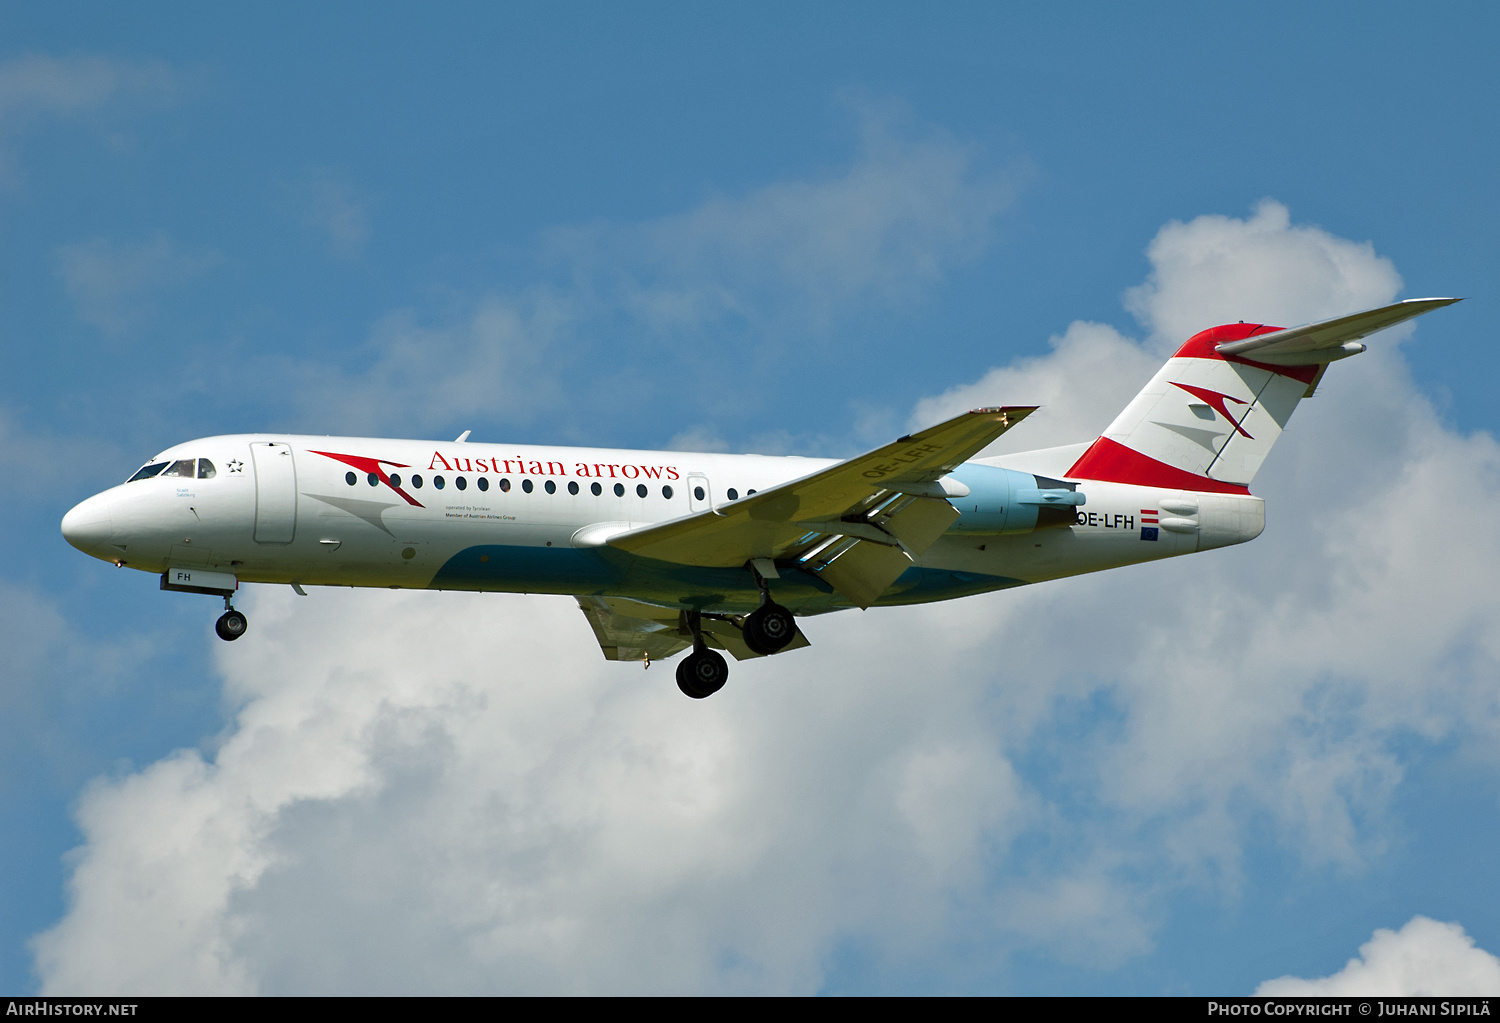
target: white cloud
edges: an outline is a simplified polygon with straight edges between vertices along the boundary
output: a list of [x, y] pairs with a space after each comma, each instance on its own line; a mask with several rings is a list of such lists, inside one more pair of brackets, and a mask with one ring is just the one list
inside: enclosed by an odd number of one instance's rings
[[564, 339], [574, 328], [579, 314], [574, 304], [544, 288], [521, 297], [485, 296], [462, 314], [441, 322], [424, 322], [415, 310], [405, 309], [388, 314], [377, 323], [364, 350], [365, 364], [348, 372], [308, 363], [294, 366], [290, 373], [301, 380], [302, 401], [317, 424], [350, 433], [372, 433], [395, 421], [410, 429], [471, 428], [470, 418], [501, 418], [512, 423], [528, 421], [536, 412], [561, 400], [557, 371]]
[[1279, 202], [1262, 200], [1248, 219], [1203, 215], [1186, 224], [1173, 221], [1160, 230], [1148, 250], [1153, 269], [1146, 282], [1125, 292], [1125, 305], [1151, 333], [1157, 349], [1170, 351], [1197, 331], [1220, 323], [1241, 320], [1291, 326], [1365, 309], [1392, 300], [1402, 283], [1390, 260], [1376, 255], [1372, 244], [1344, 240], [1311, 225], [1291, 225], [1289, 210]]
[[122, 451], [117, 442], [107, 439], [73, 439], [35, 430], [10, 409], [0, 406], [0, 473], [7, 481], [7, 493], [12, 499], [10, 511], [16, 498], [53, 505], [63, 495], [86, 492], [85, 488], [101, 489], [120, 481], [116, 476], [121, 465], [129, 462], [132, 455]]
[[1007, 404], [1042, 406], [983, 453], [987, 455], [1037, 449], [1091, 440], [1099, 434], [1160, 366], [1160, 360], [1109, 326], [1078, 321], [1049, 341], [1053, 350], [1049, 355], [1019, 360], [1010, 366], [992, 368], [979, 380], [920, 401], [909, 419], [908, 429], [922, 429], [973, 408]]
[[[324, 365], [304, 366], [303, 406], [325, 423], [330, 407], [353, 416], [357, 424], [447, 425], [452, 416], [480, 414], [519, 423], [560, 401], [584, 365], [602, 384], [589, 400], [635, 407], [644, 402], [689, 403], [704, 394], [704, 408], [684, 408], [684, 418], [721, 410], [721, 389], [747, 394], [775, 388], [789, 360], [828, 343], [832, 320], [907, 305], [931, 289], [951, 267], [978, 255], [993, 233], [995, 219], [1010, 201], [1023, 173], [988, 171], [969, 148], [936, 129], [910, 128], [892, 111], [861, 107], [859, 150], [848, 166], [817, 181], [783, 181], [742, 195], [713, 198], [680, 215], [636, 223], [608, 223], [550, 231], [543, 241], [545, 261], [562, 269], [557, 284], [496, 292], [442, 316], [399, 310], [380, 320], [366, 346], [368, 366], [336, 371]], [[353, 244], [362, 240], [362, 210], [335, 189], [325, 205]]]
[[0, 180], [8, 180], [13, 176], [10, 138], [42, 118], [72, 116], [98, 111], [123, 98], [163, 100], [175, 91], [176, 75], [161, 62], [130, 62], [107, 58], [82, 56], [62, 58], [32, 54], [0, 62]]
[[305, 225], [312, 228], [325, 238], [333, 254], [344, 260], [353, 260], [360, 256], [371, 236], [371, 230], [368, 200], [362, 196], [346, 181], [328, 169], [316, 169], [299, 183], [286, 185], [283, 190], [289, 202], [297, 211]]
[[913, 133], [900, 110], [864, 104], [852, 107], [859, 123], [860, 149], [850, 166], [821, 180], [782, 182], [740, 196], [715, 198], [684, 214], [636, 226], [557, 233], [553, 243], [587, 266], [606, 254], [622, 271], [624, 303], [641, 320], [659, 331], [699, 330], [712, 321], [795, 319], [802, 340], [825, 329], [833, 316], [857, 302], [886, 307], [912, 298], [942, 279], [948, 268], [980, 254], [992, 236], [995, 217], [1011, 202], [1026, 172], [1014, 167], [1002, 173], [983, 171], [970, 149], [936, 128]]
[[[665, 665], [648, 671], [602, 661], [580, 616], [565, 599], [372, 592], [256, 595], [249, 637], [218, 652], [236, 717], [214, 750], [186, 751], [86, 792], [67, 916], [36, 945], [45, 990], [816, 992], [846, 942], [897, 970], [1001, 976], [1013, 950], [1106, 969], [1151, 950], [1164, 899], [1188, 886], [1236, 896], [1247, 846], [1276, 843], [1304, 870], [1361, 871], [1400, 827], [1390, 809], [1411, 743], [1493, 774], [1500, 716], [1485, 682], [1500, 673], [1500, 597], [1493, 590], [1500, 538], [1436, 528], [1457, 508], [1492, 507], [1500, 496], [1500, 449], [1489, 436], [1448, 431], [1407, 377], [1398, 352], [1377, 337], [1369, 354], [1339, 364], [1297, 416], [1256, 485], [1270, 507], [1267, 533], [1247, 547], [944, 604], [828, 616], [807, 622], [812, 649], [737, 667], [728, 689], [702, 704], [681, 699]], [[1043, 397], [1058, 411], [1041, 444], [1098, 429], [1148, 375], [1155, 358], [1108, 328], [1076, 323], [1053, 342], [1055, 351], [923, 404], [915, 416], [935, 418], [946, 405]], [[1245, 221], [1207, 218], [1165, 228], [1152, 245], [1154, 295], [1180, 295], [1183, 273], [1233, 306], [1269, 304], [1282, 286], [1276, 273], [1230, 259], [1218, 284], [1201, 270], [1245, 231]], [[1311, 228], [1286, 225], [1255, 249], [1270, 263], [1346, 253], [1323, 306], [1304, 297], [1306, 319], [1392, 298], [1397, 281], [1382, 258]], [[1184, 318], [1155, 297], [1147, 315], [1163, 332]], [[412, 355], [469, 341], [416, 334]], [[390, 371], [386, 401], [422, 392]]]
[[172, 86], [173, 76], [167, 67], [159, 62], [131, 63], [97, 57], [56, 58], [37, 54], [0, 62], [0, 122], [9, 122], [39, 114], [64, 114], [97, 108], [123, 91], [166, 91]]
[[125, 243], [101, 237], [56, 248], [53, 264], [81, 319], [114, 338], [129, 334], [144, 325], [154, 312], [156, 303], [163, 293], [182, 286], [216, 265], [221, 258], [213, 251], [187, 248], [160, 235], [146, 242]]
[[[909, 681], [933, 663], [923, 650], [860, 650], [858, 619], [831, 621], [814, 649], [771, 671], [740, 667], [741, 684], [714, 701], [689, 705], [674, 688], [670, 669], [604, 663], [571, 600], [462, 595], [319, 592], [304, 601], [274, 590], [251, 603], [252, 634], [220, 655], [230, 697], [244, 708], [212, 758], [191, 750], [85, 793], [78, 816], [89, 842], [76, 864], [70, 916], [37, 944], [47, 990], [189, 991], [302, 990], [813, 991], [820, 961], [840, 927], [938, 927], [931, 908], [949, 884], [971, 883], [984, 856], [1027, 811], [996, 741], [965, 721], [982, 685], [956, 686], [939, 702]], [[908, 880], [899, 896], [886, 891], [892, 871]]]
[[[0, 649], [6, 653], [0, 668], [0, 796], [11, 808], [35, 798], [38, 792], [77, 783], [102, 766], [97, 751], [96, 711], [120, 698], [126, 680], [143, 670], [160, 650], [160, 635], [101, 636], [79, 628], [70, 618], [70, 607], [34, 584], [0, 578]], [[157, 695], [132, 691], [134, 701]]]
[[1473, 940], [1458, 923], [1443, 923], [1418, 915], [1398, 931], [1377, 928], [1371, 940], [1360, 947], [1360, 956], [1350, 960], [1340, 972], [1320, 979], [1304, 979], [1287, 976], [1262, 982], [1254, 994], [1266, 997], [1467, 997], [1500, 995], [1500, 959], [1475, 945]]
[[700, 424], [679, 432], [670, 439], [665, 446], [666, 450], [697, 452], [726, 452], [730, 448], [717, 431], [710, 426]]

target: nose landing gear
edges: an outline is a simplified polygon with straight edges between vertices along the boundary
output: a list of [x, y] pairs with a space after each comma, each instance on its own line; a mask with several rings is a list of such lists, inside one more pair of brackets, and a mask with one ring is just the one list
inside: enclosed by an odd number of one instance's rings
[[[245, 615], [233, 608], [232, 598], [239, 584], [237, 578], [232, 574], [195, 568], [173, 567], [162, 573], [160, 583], [161, 590], [219, 596], [224, 600], [224, 614], [216, 621], [215, 630], [219, 638], [226, 641], [236, 640], [246, 633], [248, 623]], [[232, 562], [235, 567], [240, 562]]]
[[245, 615], [232, 607], [230, 598], [227, 594], [224, 598], [226, 611], [215, 623], [215, 631], [219, 638], [225, 641], [234, 641], [243, 636], [249, 626]]

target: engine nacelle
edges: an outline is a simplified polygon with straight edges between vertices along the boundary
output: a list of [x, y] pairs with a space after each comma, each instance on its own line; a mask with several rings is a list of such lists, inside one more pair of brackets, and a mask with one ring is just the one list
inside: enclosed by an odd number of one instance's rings
[[1085, 495], [1077, 492], [1076, 484], [997, 467], [969, 463], [961, 466], [947, 477], [960, 482], [969, 488], [969, 495], [962, 498], [950, 498], [950, 502], [961, 514], [948, 531], [974, 534], [997, 534], [1024, 533], [1038, 529], [1073, 525], [1077, 508], [1085, 503]]

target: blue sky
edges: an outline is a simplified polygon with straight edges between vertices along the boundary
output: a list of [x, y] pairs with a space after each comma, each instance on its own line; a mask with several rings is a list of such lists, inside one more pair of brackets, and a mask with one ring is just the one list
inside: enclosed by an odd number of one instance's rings
[[[14, 879], [0, 898], [0, 976], [11, 991], [93, 982], [140, 991], [191, 973], [204, 990], [579, 990], [1247, 992], [1272, 977], [1333, 975], [1373, 934], [1422, 916], [1460, 924], [1482, 949], [1500, 949], [1488, 854], [1496, 840], [1494, 544], [1452, 527], [1481, 519], [1495, 490], [1495, 350], [1486, 337], [1497, 259], [1495, 9], [1453, 4], [1419, 21], [1398, 5], [1074, 5], [1043, 11], [894, 5], [297, 7], [253, 11], [13, 4], [0, 14], [0, 402], [11, 553], [0, 573], [4, 648], [0, 856]], [[1268, 534], [1236, 551], [937, 607], [841, 616], [779, 681], [767, 673], [695, 720], [661, 679], [602, 664], [576, 611], [548, 600], [349, 594], [252, 595], [252, 634], [231, 650], [211, 638], [212, 607], [71, 551], [56, 532], [62, 512], [162, 448], [193, 436], [262, 429], [840, 454], [878, 443], [968, 395], [1049, 403], [1018, 447], [1085, 439], [1109, 420], [1180, 331], [1232, 319], [1313, 319], [1397, 297], [1467, 296], [1353, 365], [1305, 408], [1256, 485], [1271, 506]], [[366, 772], [317, 790], [260, 792], [264, 816], [179, 852], [183, 863], [268, 863], [175, 898], [129, 900], [147, 870], [126, 824], [197, 835], [183, 791], [210, 802], [276, 773], [242, 748], [249, 721], [297, 719], [306, 692], [336, 706], [350, 757]], [[611, 808], [656, 804], [677, 771], [641, 776], [588, 752], [629, 740], [720, 787], [683, 797], [686, 816], [626, 827]], [[514, 789], [528, 802], [487, 838], [420, 841], [426, 805], [471, 809]], [[371, 889], [330, 883], [351, 833], [392, 851], [370, 871], [401, 910], [367, 918]], [[149, 939], [176, 913], [198, 922], [218, 965], [193, 975], [177, 947]], [[375, 740], [381, 705], [401, 705], [451, 742]], [[459, 636], [546, 636], [545, 650], [497, 667]], [[503, 712], [487, 739], [448, 716], [468, 699]], [[557, 874], [518, 865], [549, 845], [590, 852]], [[459, 920], [483, 878], [509, 892], [489, 917]], [[400, 641], [370, 664], [362, 620]], [[371, 674], [368, 694], [336, 685], [345, 660]], [[122, 941], [140, 952], [116, 974], [79, 972], [117, 956]], [[1197, 750], [1206, 723], [1246, 739]], [[292, 963], [298, 933], [334, 952]], [[362, 973], [383, 960], [465, 966]], [[631, 859], [676, 835], [690, 854]], [[452, 673], [422, 691], [407, 684], [435, 664]], [[640, 937], [682, 954], [641, 960]], [[1218, 617], [1192, 618], [1228, 590]]]

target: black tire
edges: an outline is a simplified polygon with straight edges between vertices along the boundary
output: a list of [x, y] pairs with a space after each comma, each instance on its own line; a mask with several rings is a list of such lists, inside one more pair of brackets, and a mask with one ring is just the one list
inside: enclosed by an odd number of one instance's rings
[[705, 649], [690, 654], [681, 661], [676, 670], [677, 684], [683, 693], [693, 699], [703, 699], [722, 689], [728, 677], [728, 667], [723, 657], [714, 651]]
[[707, 697], [708, 693], [700, 692], [693, 683], [689, 667], [691, 654], [677, 664], [675, 674], [678, 687], [683, 694], [693, 699], [701, 699]]
[[787, 609], [772, 602], [762, 606], [746, 618], [742, 631], [747, 646], [757, 654], [770, 655], [784, 649], [796, 636], [796, 626], [792, 613]]
[[241, 637], [247, 630], [248, 622], [245, 616], [237, 610], [228, 610], [216, 621], [215, 630], [219, 638], [226, 641], [234, 641]]

